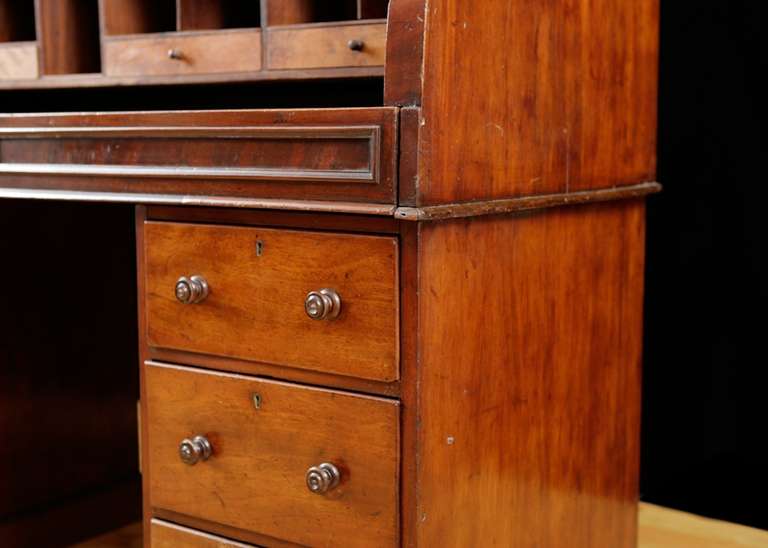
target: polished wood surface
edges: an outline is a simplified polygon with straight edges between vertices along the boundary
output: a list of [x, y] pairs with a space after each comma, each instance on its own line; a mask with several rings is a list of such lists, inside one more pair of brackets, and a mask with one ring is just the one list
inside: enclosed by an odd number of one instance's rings
[[[111, 38], [104, 41], [104, 73], [108, 76], [173, 75], [226, 73], [248, 71], [257, 71], [261, 69], [261, 31], [252, 29], [210, 32], [202, 31], [180, 35], [173, 33], [157, 35]], [[170, 58], [169, 51], [176, 51], [180, 58]]]
[[428, 1], [425, 43], [419, 178], [420, 205], [579, 191], [655, 180], [655, 160], [658, 46], [658, 0], [627, 2], [623, 0], [591, 0], [535, 2], [484, 1], [482, 10], [472, 2], [457, 0], [441, 1]]
[[5, 188], [22, 188], [195, 196], [245, 197], [337, 200], [359, 202], [394, 203], [396, 194], [397, 109], [381, 108], [217, 111], [40, 115], [0, 115], [0, 185]]
[[[398, 342], [397, 241], [392, 237], [171, 223], [148, 222], [144, 225], [147, 333], [149, 346], [220, 355], [381, 381], [395, 381], [399, 375]], [[340, 316], [332, 320], [312, 320], [304, 311], [304, 302], [308, 292], [331, 288], [341, 296], [342, 304]], [[203, 275], [210, 287], [210, 295], [201, 304], [183, 305], [175, 299], [174, 288], [180, 276]], [[261, 253], [256, 249], [259, 241], [263, 247]]]
[[[147, 414], [144, 420], [149, 446], [150, 499], [152, 507], [210, 520], [302, 544], [317, 546], [393, 546], [397, 540], [398, 502], [398, 402], [388, 400], [247, 377], [149, 363], [145, 365]], [[338, 487], [323, 495], [312, 494], [305, 484], [306, 469], [324, 462], [336, 463], [343, 477]], [[177, 451], [181, 439], [199, 434], [205, 435], [214, 447], [210, 460], [191, 466], [181, 462]], [[254, 394], [260, 398], [257, 409]]]
[[154, 548], [244, 548], [253, 547], [253, 545], [245, 544], [170, 523], [159, 520], [152, 520], [151, 533], [151, 546]]
[[640, 367], [644, 237], [644, 202], [631, 202], [558, 209], [521, 216], [449, 221], [422, 225], [419, 244], [419, 332], [418, 393], [417, 520], [415, 535], [407, 543], [422, 546], [470, 546], [479, 545], [562, 548], [601, 546], [635, 548], [639, 462]]
[[[267, 58], [268, 67], [272, 69], [301, 69], [383, 65], [386, 51], [386, 22], [348, 25], [311, 26], [274, 28], [269, 31]], [[353, 40], [363, 41], [362, 51], [356, 51], [347, 45]]]

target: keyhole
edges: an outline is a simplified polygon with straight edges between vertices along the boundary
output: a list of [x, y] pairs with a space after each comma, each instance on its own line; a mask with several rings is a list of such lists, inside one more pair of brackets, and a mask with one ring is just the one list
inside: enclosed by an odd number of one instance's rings
[[262, 240], [257, 240], [256, 245], [256, 253], [258, 257], [262, 256], [263, 252], [264, 244]]

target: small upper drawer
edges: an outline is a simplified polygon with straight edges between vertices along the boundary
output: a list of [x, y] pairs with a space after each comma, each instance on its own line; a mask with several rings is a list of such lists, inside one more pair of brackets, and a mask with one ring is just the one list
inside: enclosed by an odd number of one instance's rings
[[152, 507], [307, 546], [394, 546], [398, 537], [399, 405], [396, 401], [255, 378], [152, 363], [145, 364], [146, 438], [148, 450], [149, 500]]
[[0, 116], [0, 187], [112, 193], [106, 199], [140, 194], [136, 201], [221, 205], [224, 198], [227, 205], [243, 205], [243, 198], [262, 201], [255, 207], [288, 207], [282, 199], [395, 204], [397, 108], [373, 108], [280, 110], [201, 111]]
[[386, 41], [386, 23], [368, 23], [363, 24], [274, 27], [269, 30], [267, 61], [268, 67], [272, 69], [300, 69], [367, 66], [383, 66], [385, 61]]
[[[392, 237], [160, 222], [148, 222], [144, 224], [147, 336], [149, 346], [218, 355], [382, 381], [392, 381], [398, 379], [398, 240]], [[180, 300], [198, 301], [193, 304], [182, 304]]]
[[4, 43], [0, 42], [0, 79], [4, 80], [29, 79], [36, 79], [39, 75], [38, 50], [36, 42], [28, 42], [18, 43], [12, 42]]
[[104, 40], [103, 48], [104, 56], [104, 73], [109, 76], [137, 76], [226, 73], [261, 70], [261, 31], [252, 29], [240, 30], [186, 33], [174, 33], [143, 36], [111, 37]]

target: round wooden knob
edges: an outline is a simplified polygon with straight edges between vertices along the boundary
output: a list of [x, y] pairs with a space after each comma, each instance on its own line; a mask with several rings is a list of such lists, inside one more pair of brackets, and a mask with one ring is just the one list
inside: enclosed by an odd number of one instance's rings
[[331, 289], [325, 288], [318, 291], [313, 291], [307, 294], [305, 301], [305, 310], [307, 315], [311, 318], [316, 320], [333, 319], [339, 316], [341, 308], [341, 298], [338, 293]]
[[203, 461], [207, 460], [212, 455], [212, 446], [206, 437], [199, 435], [190, 439], [188, 438], [181, 441], [179, 448], [179, 455], [183, 463], [193, 465], [202, 460]]
[[358, 52], [363, 50], [365, 45], [363, 41], [358, 39], [351, 39], [353, 40], [349, 40], [348, 45], [349, 49], [353, 51], [358, 51]]
[[175, 288], [175, 295], [177, 300], [183, 304], [194, 304], [199, 303], [207, 298], [209, 291], [209, 287], [207, 281], [201, 276], [196, 275], [189, 277], [182, 277], [178, 279]]
[[323, 463], [308, 469], [306, 476], [306, 483], [309, 490], [316, 494], [323, 494], [336, 487], [340, 483], [341, 475], [337, 467], [330, 463]]

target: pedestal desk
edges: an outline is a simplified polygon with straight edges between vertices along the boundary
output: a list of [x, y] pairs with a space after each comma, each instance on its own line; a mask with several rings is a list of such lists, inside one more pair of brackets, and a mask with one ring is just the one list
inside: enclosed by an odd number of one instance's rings
[[272, 0], [241, 2], [222, 0], [0, 0], [0, 244], [3, 258], [0, 372], [0, 545], [61, 546], [143, 517], [146, 547], [208, 546], [631, 547], [636, 546], [645, 198], [659, 189], [655, 177], [658, 6], [656, 1]]

